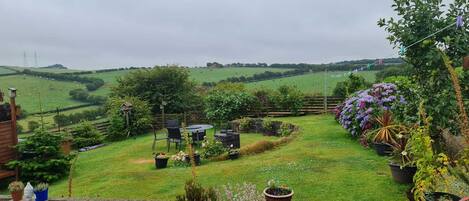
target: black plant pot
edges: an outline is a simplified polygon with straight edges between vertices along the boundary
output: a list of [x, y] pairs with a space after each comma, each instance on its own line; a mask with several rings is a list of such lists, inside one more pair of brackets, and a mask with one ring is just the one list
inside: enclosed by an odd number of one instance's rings
[[229, 156], [230, 159], [233, 160], [240, 158], [239, 157], [239, 153], [230, 153]]
[[[195, 165], [196, 164], [198, 166], [201, 164], [200, 155], [198, 154], [194, 154]], [[190, 159], [189, 155], [186, 155], [185, 157], [185, 161], [188, 163], [190, 163]]]
[[401, 170], [400, 165], [399, 165], [391, 163], [389, 165], [391, 170], [392, 176], [395, 181], [399, 183], [408, 184], [413, 183], [413, 176], [415, 175], [417, 168], [415, 167], [403, 167]]
[[167, 167], [168, 159], [170, 158], [155, 158], [155, 165], [157, 169], [162, 169]]
[[381, 156], [387, 156], [391, 155], [393, 150], [391, 145], [383, 143], [373, 143], [373, 147], [378, 155]]
[[439, 200], [443, 198], [447, 198], [444, 200], [447, 200], [458, 201], [462, 199], [462, 198], [456, 195], [451, 194], [447, 193], [439, 192], [433, 192], [425, 195], [425, 200], [428, 201], [434, 201]]

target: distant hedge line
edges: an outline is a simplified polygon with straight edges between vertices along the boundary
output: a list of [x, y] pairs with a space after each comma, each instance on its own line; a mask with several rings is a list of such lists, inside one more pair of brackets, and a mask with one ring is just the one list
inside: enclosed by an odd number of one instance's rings
[[105, 84], [104, 80], [103, 80], [99, 78], [87, 77], [81, 77], [76, 75], [66, 74], [60, 74], [45, 72], [40, 72], [34, 71], [27, 69], [26, 69], [21, 72], [24, 74], [40, 77], [44, 77], [57, 80], [66, 81], [74, 81], [82, 83], [86, 85], [86, 88], [90, 91], [92, 91], [96, 90]]

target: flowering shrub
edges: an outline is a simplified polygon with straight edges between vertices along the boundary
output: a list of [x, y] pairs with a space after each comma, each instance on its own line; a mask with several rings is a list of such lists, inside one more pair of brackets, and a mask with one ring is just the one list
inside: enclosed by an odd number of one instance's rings
[[352, 136], [356, 137], [359, 136], [366, 131], [373, 128], [372, 117], [384, 110], [390, 110], [399, 104], [405, 104], [405, 99], [399, 95], [396, 85], [388, 83], [380, 83], [378, 84], [374, 84], [372, 88], [360, 91], [345, 101], [344, 104], [336, 108], [336, 113], [338, 116], [338, 120], [341, 125], [350, 132]]
[[219, 156], [227, 152], [227, 150], [224, 146], [222, 142], [216, 140], [210, 141], [206, 139], [206, 140], [203, 141], [202, 146], [203, 150], [202, 152], [202, 156], [207, 159]]
[[244, 184], [228, 185], [224, 185], [221, 189], [217, 190], [217, 194], [218, 200], [223, 201], [264, 201], [265, 199], [262, 193], [258, 191], [257, 190], [256, 185], [248, 183], [242, 183]]
[[173, 161], [174, 165], [175, 166], [179, 166], [179, 167], [183, 166], [187, 166], [188, 165], [185, 161], [185, 159], [186, 153], [185, 153], [182, 151], [180, 151], [180, 152], [174, 155], [172, 155], [170, 159]]

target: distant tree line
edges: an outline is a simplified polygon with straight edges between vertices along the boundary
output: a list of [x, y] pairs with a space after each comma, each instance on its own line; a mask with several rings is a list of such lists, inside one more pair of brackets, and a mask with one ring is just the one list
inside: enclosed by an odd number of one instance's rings
[[[278, 72], [266, 71], [261, 73], [257, 73], [251, 76], [230, 77], [225, 79], [218, 82], [244, 82], [243, 83], [260, 81], [280, 78], [300, 75], [308, 73], [319, 72], [323, 72], [327, 68], [328, 71], [351, 71], [355, 69], [364, 66], [342, 64], [338, 65], [339, 64], [331, 64], [329, 65], [312, 65], [308, 66], [306, 65], [299, 68], [295, 68], [292, 70], [282, 72]], [[404, 64], [400, 64], [398, 65], [375, 65], [369, 69], [363, 69], [366, 70], [381, 70], [391, 68], [397, 69], [401, 69], [405, 68]], [[205, 82], [201, 84], [204, 86], [216, 86], [217, 82]], [[290, 64], [293, 66], [301, 66], [301, 64]], [[399, 70], [400, 72], [403, 70]]]
[[105, 69], [90, 71], [83, 71], [71, 72], [63, 73], [61, 74], [74, 75], [81, 75], [88, 74], [101, 73], [117, 71], [129, 70], [142, 69], [149, 69], [152, 67], [127, 67], [123, 68], [119, 68], [109, 69]]
[[82, 89], [74, 89], [69, 92], [69, 94], [72, 98], [72, 99], [84, 102], [87, 102], [92, 104], [101, 105], [105, 103], [107, 99], [106, 97], [95, 95], [90, 95], [86, 90]]
[[40, 72], [34, 71], [27, 69], [26, 69], [21, 72], [24, 74], [40, 77], [44, 77], [57, 80], [66, 81], [74, 81], [82, 83], [86, 85], [86, 87], [89, 91], [93, 91], [98, 89], [99, 88], [104, 85], [104, 80], [103, 80], [99, 78], [87, 77], [82, 77], [75, 75], [65, 74], [61, 74], [45, 72]]
[[106, 111], [104, 107], [100, 107], [100, 108], [92, 110], [86, 110], [82, 112], [73, 113], [68, 115], [62, 114], [55, 115], [53, 118], [56, 124], [61, 126], [65, 126], [74, 124], [79, 123], [84, 120], [91, 121], [99, 119], [105, 116], [106, 115]]

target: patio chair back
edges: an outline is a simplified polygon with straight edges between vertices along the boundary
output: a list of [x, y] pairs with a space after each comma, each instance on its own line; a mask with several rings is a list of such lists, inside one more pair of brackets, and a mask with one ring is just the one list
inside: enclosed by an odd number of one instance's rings
[[181, 132], [179, 127], [169, 127], [167, 128], [168, 134], [168, 139], [173, 139], [180, 140], [182, 139]]
[[167, 120], [166, 123], [166, 127], [169, 128], [178, 128], [180, 127], [179, 120], [175, 119], [176, 120]]
[[194, 132], [192, 135], [192, 141], [195, 142], [203, 141], [205, 136], [206, 136], [206, 131], [204, 130], [202, 131]]

